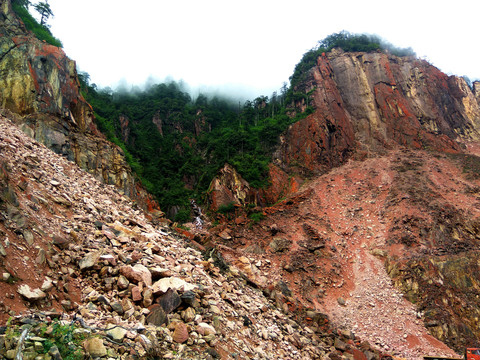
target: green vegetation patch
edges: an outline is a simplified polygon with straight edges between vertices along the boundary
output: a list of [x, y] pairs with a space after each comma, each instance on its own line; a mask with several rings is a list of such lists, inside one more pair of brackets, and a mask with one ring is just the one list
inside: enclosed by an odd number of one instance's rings
[[298, 119], [288, 117], [285, 102], [286, 87], [280, 96], [273, 92], [272, 97], [262, 96], [243, 104], [221, 97], [201, 95], [193, 98], [175, 82], [157, 84], [142, 90], [125, 91], [102, 89], [88, 83], [88, 75], [81, 73], [80, 78], [84, 96], [94, 109], [98, 127], [110, 140], [122, 148], [129, 163], [148, 191], [155, 195], [160, 205], [171, 219], [182, 222], [190, 219], [190, 199], [195, 198], [200, 204], [204, 200], [211, 181], [226, 163], [231, 164], [252, 187], [260, 188], [269, 185], [268, 166], [274, 148], [278, 145], [279, 135]]
[[51, 32], [47, 25], [38, 23], [36, 19], [32, 16], [25, 5], [25, 3], [20, 1], [12, 1], [12, 8], [16, 14], [20, 17], [23, 22], [28, 30], [32, 32], [39, 40], [45, 41], [50, 44], [59, 47], [64, 47], [60, 40], [54, 37]]

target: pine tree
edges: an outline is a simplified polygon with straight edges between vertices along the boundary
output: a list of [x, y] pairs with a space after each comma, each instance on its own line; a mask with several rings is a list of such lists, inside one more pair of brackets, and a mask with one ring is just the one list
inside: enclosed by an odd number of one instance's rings
[[48, 5], [48, 1], [44, 1], [46, 2], [38, 2], [40, 3], [34, 5], [35, 10], [40, 14], [41, 18], [40, 23], [42, 26], [46, 26], [46, 22], [47, 22], [50, 16], [54, 16], [49, 4]]

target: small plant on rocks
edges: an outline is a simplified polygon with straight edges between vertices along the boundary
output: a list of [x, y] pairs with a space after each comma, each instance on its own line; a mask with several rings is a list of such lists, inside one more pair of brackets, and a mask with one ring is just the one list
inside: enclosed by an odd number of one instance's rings
[[57, 321], [49, 325], [42, 325], [40, 332], [43, 336], [49, 335], [43, 346], [43, 353], [47, 353], [55, 346], [57, 347], [60, 354], [64, 360], [72, 360], [83, 359], [83, 353], [81, 347], [81, 343], [86, 337], [84, 333], [74, 331], [77, 329], [73, 324], [63, 324]]

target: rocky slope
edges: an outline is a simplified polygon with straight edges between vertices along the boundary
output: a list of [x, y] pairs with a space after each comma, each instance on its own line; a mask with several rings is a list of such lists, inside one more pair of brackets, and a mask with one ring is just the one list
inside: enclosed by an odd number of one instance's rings
[[[213, 229], [218, 236], [216, 242], [227, 260], [233, 262], [259, 286], [268, 289], [272, 281], [283, 281], [291, 296], [300, 302], [296, 306], [316, 309], [326, 313], [337, 326], [353, 331], [357, 336], [405, 358], [413, 359], [429, 354], [451, 353], [438, 339], [460, 352], [464, 346], [476, 346], [479, 335], [475, 325], [480, 305], [477, 295], [478, 281], [479, 204], [477, 192], [479, 177], [469, 177], [472, 162], [478, 166], [480, 159], [472, 155], [455, 156], [404, 149], [363, 161], [351, 161], [304, 185], [299, 192], [274, 206], [263, 209], [268, 217], [258, 223], [233, 221]], [[247, 255], [251, 260], [246, 264], [237, 259]], [[270, 260], [267, 268], [264, 262]]]
[[[365, 339], [406, 358], [416, 358], [424, 354], [436, 355], [447, 348], [435, 339], [441, 340], [460, 353], [465, 346], [478, 346], [479, 333], [476, 324], [480, 307], [477, 292], [479, 279], [477, 265], [479, 233], [478, 220], [478, 149], [480, 114], [477, 81], [471, 90], [462, 78], [445, 75], [425, 61], [412, 58], [401, 58], [384, 53], [345, 53], [339, 49], [320, 56], [304, 82], [295, 90], [309, 94], [308, 100], [298, 100], [297, 109], [314, 106], [314, 113], [288, 128], [274, 157], [274, 164], [298, 184], [307, 180], [301, 189], [282, 193], [287, 199], [263, 210], [267, 218], [256, 225], [237, 209], [230, 222], [213, 229], [214, 239], [227, 259], [241, 266], [237, 259], [246, 253], [255, 259], [242, 267], [255, 283], [268, 289], [271, 279], [282, 280], [303, 306], [327, 312], [338, 326], [343, 326]], [[234, 195], [237, 191], [231, 182], [224, 184], [219, 177], [215, 183], [216, 197], [221, 199], [222, 187]], [[272, 261], [267, 270], [256, 267], [255, 262], [267, 258]], [[284, 175], [272, 178], [272, 186], [286, 184]]]
[[37, 39], [30, 33], [12, 10], [10, 0], [0, 0], [0, 105], [4, 114], [16, 114], [10, 116], [25, 132], [51, 149], [73, 161], [102, 181], [108, 184], [113, 184], [127, 195], [137, 200], [144, 207], [152, 210], [156, 207], [152, 199], [136, 182], [120, 148], [107, 141], [94, 124], [93, 110], [80, 93], [79, 80], [77, 75], [75, 62], [69, 59], [62, 49], [48, 44]]
[[[250, 195], [260, 204], [272, 204], [299, 188], [296, 184], [287, 186], [285, 179], [301, 185], [303, 179], [325, 173], [351, 159], [364, 159], [375, 154], [383, 154], [398, 146], [451, 153], [462, 152], [459, 141], [478, 141], [480, 132], [479, 82], [474, 83], [471, 90], [463, 78], [448, 76], [427, 62], [411, 57], [399, 57], [380, 52], [368, 53], [345, 53], [340, 48], [318, 57], [316, 66], [309, 71], [304, 81], [295, 87], [294, 92], [305, 95], [295, 102], [294, 107], [301, 112], [309, 106], [315, 108], [312, 114], [292, 125], [281, 138], [281, 144], [273, 156], [274, 171], [270, 171], [271, 186], [266, 193], [255, 193]], [[235, 183], [223, 182], [220, 177], [214, 180], [216, 198], [230, 199]], [[218, 207], [217, 201], [212, 199], [211, 203]], [[237, 204], [242, 204], [244, 200], [236, 199]]]
[[[0, 155], [0, 293], [0, 321], [28, 325], [36, 340], [25, 342], [25, 353], [34, 358], [46, 348], [41, 325], [59, 317], [64, 324], [73, 324], [87, 335], [82, 352], [91, 357], [127, 358], [192, 358], [379, 359], [384, 352], [412, 360], [427, 354], [453, 356], [465, 346], [473, 346], [480, 335], [476, 325], [480, 311], [478, 253], [480, 235], [478, 194], [480, 106], [479, 82], [470, 89], [463, 79], [447, 76], [424, 61], [381, 53], [345, 53], [338, 49], [322, 55], [296, 90], [306, 95], [294, 105], [298, 111], [313, 105], [314, 113], [288, 128], [270, 166], [271, 185], [267, 190], [256, 191], [230, 167], [225, 167], [210, 187], [210, 199], [213, 209], [233, 202], [239, 205], [223, 217], [224, 223], [197, 237], [182, 229], [193, 241], [186, 242], [132, 204], [126, 195], [136, 199], [143, 208], [154, 209], [154, 205], [135, 182], [119, 148], [106, 141], [94, 124], [91, 108], [80, 95], [75, 65], [60, 49], [36, 40], [11, 11], [10, 0], [0, 0]], [[0, 356], [11, 358], [22, 348], [19, 336], [0, 333]], [[194, 240], [202, 240], [218, 248], [207, 250]], [[251, 209], [248, 203], [277, 205]], [[245, 211], [254, 211], [257, 217], [249, 221]], [[169, 124], [157, 119], [159, 131]], [[201, 122], [195, 124], [195, 133], [203, 131]], [[35, 140], [64, 156], [57, 156]], [[89, 172], [90, 177], [67, 158]], [[126, 140], [131, 134], [121, 131]]]
[[[155, 225], [123, 195], [119, 194], [113, 185], [105, 185], [70, 162], [24, 134], [8, 119], [0, 116], [0, 264], [2, 301], [0, 305], [0, 320], [3, 325], [10, 316], [11, 324], [25, 324], [35, 337], [25, 342], [24, 356], [33, 358], [43, 351], [49, 332], [41, 332], [42, 324], [58, 319], [64, 324], [73, 324], [88, 338], [83, 342], [85, 354], [94, 357], [122, 358], [243, 359], [317, 359], [327, 356], [333, 358], [380, 359], [381, 352], [348, 331], [339, 331], [331, 327], [326, 316], [314, 311], [297, 311], [292, 307], [295, 302], [281, 281], [267, 292], [268, 298], [234, 266], [229, 267], [218, 253], [211, 251], [202, 254], [164, 226]], [[0, 357], [14, 358], [20, 335], [11, 335], [0, 335]], [[256, 266], [271, 267], [268, 258], [256, 261]], [[237, 259], [245, 264], [254, 260], [250, 256]], [[0, 334], [7, 329], [0, 327]]]

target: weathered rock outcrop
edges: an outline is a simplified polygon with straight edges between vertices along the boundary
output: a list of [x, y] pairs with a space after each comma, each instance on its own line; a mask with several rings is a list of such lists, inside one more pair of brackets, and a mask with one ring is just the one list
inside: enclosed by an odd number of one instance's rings
[[48, 44], [37, 39], [30, 33], [12, 10], [10, 0], [0, 0], [0, 107], [19, 115], [14, 117], [18, 125], [29, 135], [55, 151], [73, 161], [105, 183], [114, 185], [145, 207], [153, 205], [153, 200], [136, 182], [120, 148], [107, 141], [95, 125], [92, 108], [81, 95], [75, 62], [69, 59], [62, 49]]
[[[345, 53], [338, 49], [319, 57], [316, 65], [309, 73], [308, 80], [300, 86], [309, 96], [309, 104], [315, 108], [315, 112], [289, 128], [276, 155], [276, 163], [300, 173], [322, 173], [342, 163], [354, 154], [364, 156], [371, 152], [379, 152], [401, 145], [416, 149], [425, 149], [457, 153], [461, 149], [456, 141], [480, 139], [480, 108], [478, 100], [478, 84], [474, 84], [474, 90], [470, 89], [463, 78], [448, 76], [425, 61], [409, 57], [398, 57], [384, 53]], [[306, 104], [304, 99], [296, 104], [297, 108], [305, 108]]]
[[239, 173], [229, 164], [225, 164], [213, 181], [211, 183], [208, 192], [209, 194], [210, 208], [216, 212], [221, 206], [225, 206], [230, 204], [245, 205], [250, 201], [254, 200], [251, 188], [247, 181], [243, 179]]
[[253, 188], [230, 164], [226, 164], [212, 181], [209, 187], [208, 194], [208, 199], [210, 210], [217, 211], [222, 206], [226, 206], [232, 204], [243, 206], [248, 204], [257, 205], [262, 207], [271, 205], [288, 196], [298, 191], [302, 183], [302, 179], [295, 176], [291, 176], [279, 167], [270, 163], [268, 175], [270, 182], [268, 186], [264, 188]]

